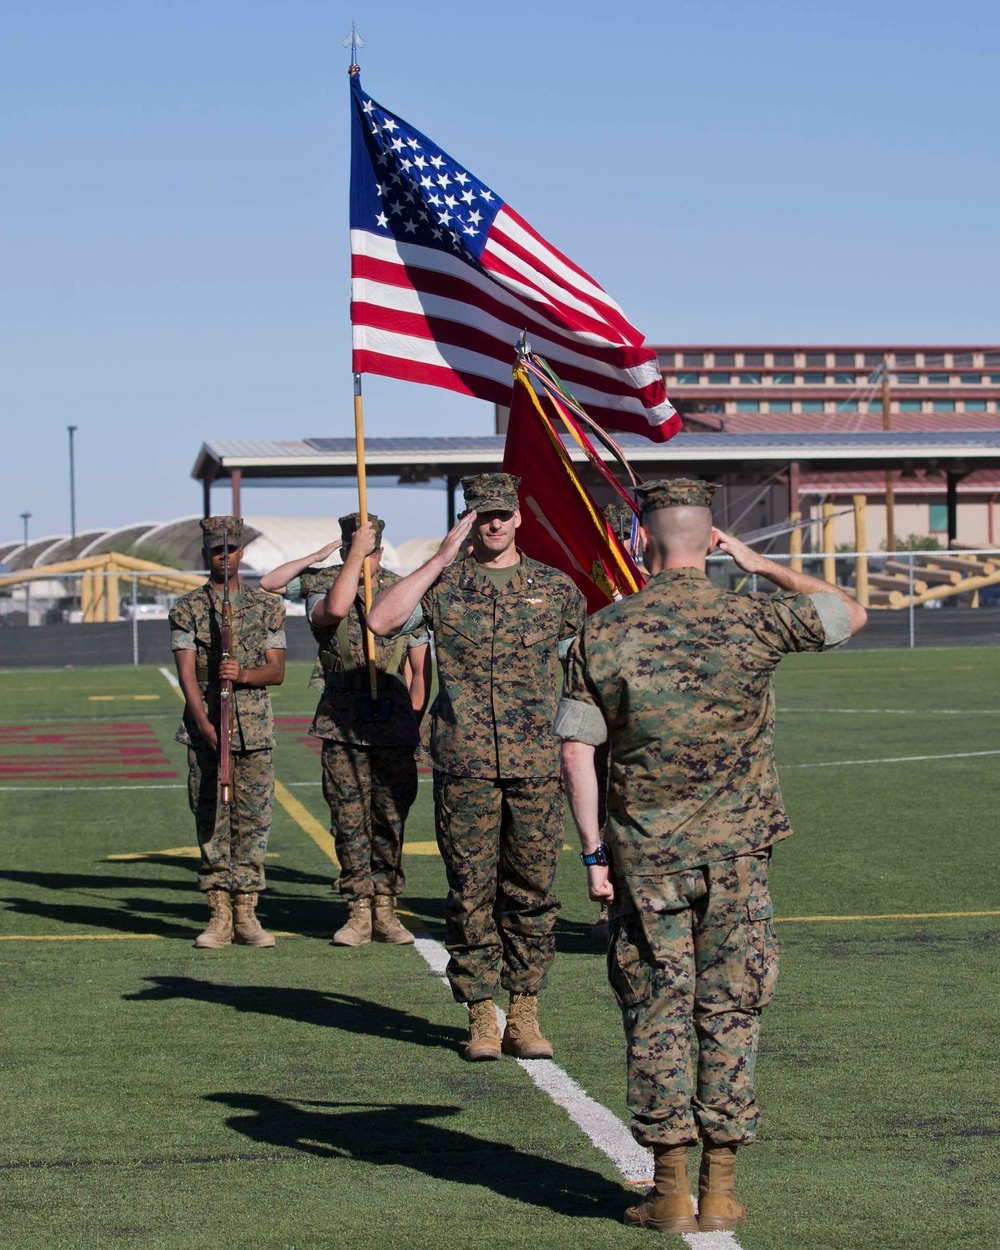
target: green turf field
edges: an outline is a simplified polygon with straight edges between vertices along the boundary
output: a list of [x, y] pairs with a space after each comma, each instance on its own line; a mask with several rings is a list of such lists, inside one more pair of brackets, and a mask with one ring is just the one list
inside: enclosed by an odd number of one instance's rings
[[[205, 914], [196, 892], [182, 748], [172, 742], [181, 702], [157, 668], [0, 672], [0, 798], [3, 807], [2, 942], [4, 1099], [0, 1244], [16, 1247], [368, 1248], [631, 1247], [657, 1239], [619, 1224], [630, 1195], [614, 1166], [513, 1061], [465, 1066], [458, 1056], [465, 1014], [414, 948], [333, 949], [326, 941], [345, 913], [329, 887], [334, 869], [321, 844], [326, 815], [308, 730], [307, 666], [293, 665], [274, 702], [279, 724], [276, 772], [300, 819], [276, 805], [262, 920], [282, 937], [274, 950], [193, 951]], [[779, 760], [796, 836], [776, 850], [772, 880], [784, 957], [777, 1001], [765, 1014], [759, 1076], [764, 1119], [760, 1141], [741, 1155], [740, 1188], [752, 1215], [736, 1239], [745, 1250], [931, 1250], [998, 1245], [997, 953], [1000, 918], [997, 871], [1000, 655], [986, 648], [792, 656], [778, 672]], [[624, 1119], [624, 1049], [575, 849], [565, 851], [560, 870], [559, 952], [541, 1013], [560, 1065], [596, 1099]], [[425, 780], [408, 829], [406, 923], [436, 938], [442, 935], [443, 867], [433, 850], [430, 786]]]

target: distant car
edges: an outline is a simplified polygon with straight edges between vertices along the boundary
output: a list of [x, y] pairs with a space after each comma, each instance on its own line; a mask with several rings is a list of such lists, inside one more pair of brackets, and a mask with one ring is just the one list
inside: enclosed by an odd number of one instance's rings
[[147, 600], [139, 599], [133, 610], [133, 604], [129, 601], [122, 602], [120, 606], [120, 618], [126, 620], [130, 620], [134, 618], [142, 620], [167, 620], [169, 613], [169, 608], [165, 605], [154, 600]]
[[1000, 584], [996, 584], [979, 589], [979, 607], [1000, 607]]

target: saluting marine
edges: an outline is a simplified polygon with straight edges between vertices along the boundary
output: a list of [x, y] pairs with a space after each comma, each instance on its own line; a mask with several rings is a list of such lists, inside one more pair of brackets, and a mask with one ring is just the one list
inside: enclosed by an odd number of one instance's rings
[[[610, 902], [609, 980], [622, 1011], [627, 1044], [628, 1098], [634, 1137], [654, 1150], [654, 1187], [644, 1201], [625, 1212], [625, 1223], [678, 1234], [734, 1229], [746, 1215], [734, 1192], [736, 1147], [754, 1140], [759, 1121], [754, 1082], [760, 1013], [773, 994], [779, 964], [767, 875], [772, 845], [790, 834], [773, 755], [773, 671], [785, 653], [837, 647], [864, 626], [866, 611], [836, 586], [768, 560], [712, 526], [712, 483], [679, 479], [638, 487], [648, 581], [641, 591], [590, 616], [570, 651], [566, 683], [555, 726], [563, 744], [563, 775], [581, 838], [592, 898]], [[740, 595], [714, 586], [706, 574], [706, 557], [714, 547], [729, 554], [742, 570], [768, 578], [786, 593]], [[594, 753], [610, 743], [606, 843], [600, 835]], [[692, 1202], [687, 1167], [688, 1148], [702, 1139], [697, 1219]]]
[[[584, 599], [568, 575], [523, 556], [516, 546], [519, 479], [503, 472], [462, 478], [467, 511], [426, 564], [378, 595], [368, 619], [375, 634], [390, 635], [423, 623], [434, 633], [439, 689], [432, 711], [431, 755], [433, 760], [436, 831], [449, 885], [446, 913], [449, 982], [456, 1000], [468, 1005], [470, 1038], [463, 1055], [471, 1061], [500, 1059], [501, 1052], [524, 1058], [550, 1058], [553, 1046], [540, 1034], [536, 1002], [555, 952], [553, 929], [560, 905], [551, 889], [563, 837], [564, 807], [559, 775], [558, 743], [552, 731], [560, 671], [559, 659], [584, 619]], [[494, 1000], [501, 986], [511, 992], [510, 1013], [501, 1039]], [[472, 553], [462, 558], [463, 546], [471, 539]]]
[[[239, 517], [210, 517], [201, 522], [209, 581], [177, 600], [170, 612], [171, 645], [186, 706], [176, 740], [188, 746], [188, 795], [200, 848], [199, 884], [208, 902], [212, 919], [194, 943], [198, 948], [219, 948], [233, 943], [260, 947], [273, 946], [276, 939], [262, 928], [255, 914], [258, 895], [265, 887], [264, 861], [271, 823], [274, 783], [273, 764], [273, 714], [267, 687], [283, 683], [285, 669], [284, 606], [274, 596], [241, 583], [238, 571], [243, 552], [243, 523]], [[223, 802], [219, 784], [220, 694], [223, 683], [232, 683], [232, 802]], [[224, 659], [221, 646], [224, 592], [231, 600], [232, 638], [231, 656]]]

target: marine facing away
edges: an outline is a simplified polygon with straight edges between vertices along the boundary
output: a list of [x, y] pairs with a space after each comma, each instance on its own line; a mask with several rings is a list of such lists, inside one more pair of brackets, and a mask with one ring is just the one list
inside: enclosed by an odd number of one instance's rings
[[[610, 903], [609, 981], [621, 1008], [626, 1039], [628, 1099], [634, 1137], [654, 1150], [654, 1186], [644, 1201], [626, 1211], [625, 1223], [677, 1234], [734, 1229], [746, 1215], [734, 1189], [736, 1149], [754, 1139], [759, 1121], [754, 1078], [761, 1011], [773, 996], [779, 964], [767, 875], [772, 846], [792, 833], [782, 800], [773, 752], [774, 695], [771, 675], [783, 656], [794, 651], [820, 651], [839, 646], [865, 625], [866, 611], [838, 587], [770, 560], [712, 526], [710, 483], [680, 479], [641, 486], [641, 534], [649, 580], [643, 590], [590, 616], [570, 651], [566, 684], [556, 720], [567, 792], [580, 835], [592, 898]], [[770, 579], [782, 593], [741, 595], [715, 586], [706, 574], [706, 557], [715, 549], [729, 554], [740, 569]], [[605, 840], [599, 827], [595, 748], [607, 742], [611, 750]], [[697, 1219], [688, 1181], [687, 1150], [702, 1140]]]

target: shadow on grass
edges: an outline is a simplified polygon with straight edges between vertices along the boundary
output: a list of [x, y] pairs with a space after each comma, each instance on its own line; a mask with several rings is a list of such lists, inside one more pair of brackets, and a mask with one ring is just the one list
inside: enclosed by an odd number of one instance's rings
[[351, 1033], [391, 1039], [428, 1047], [458, 1049], [468, 1038], [464, 1029], [435, 1024], [419, 1016], [351, 995], [293, 987], [225, 985], [189, 977], [154, 976], [146, 978], [150, 987], [122, 997], [126, 1001], [149, 1003], [181, 999], [218, 1004], [235, 1010], [336, 1029]]
[[[170, 868], [180, 867], [186, 873], [183, 879], [164, 875], [162, 879], [136, 871], [134, 867], [124, 868], [120, 874], [14, 871], [0, 872], [0, 880], [42, 891], [40, 898], [8, 897], [0, 900], [11, 913], [47, 919], [59, 925], [85, 926], [104, 931], [127, 933], [154, 933], [166, 937], [190, 937], [203, 927], [208, 915], [207, 906], [192, 878], [199, 868], [196, 860], [162, 859]], [[269, 865], [266, 871], [271, 888], [262, 893], [258, 912], [263, 923], [275, 929], [327, 937], [343, 922], [339, 912], [332, 909], [333, 894], [285, 894], [282, 888], [321, 885], [330, 886], [330, 878]], [[184, 893], [184, 901], [137, 895], [122, 897], [117, 892], [142, 888], [173, 895]], [[98, 902], [87, 901], [88, 894]]]
[[[174, 917], [165, 918], [147, 913], [164, 910], [155, 900], [124, 900], [121, 906], [91, 906], [73, 902], [58, 903], [19, 898], [5, 898], [0, 900], [14, 914], [44, 918], [57, 924], [71, 926], [87, 926], [98, 930], [132, 934], [155, 934], [166, 937], [183, 937], [189, 939], [198, 931], [194, 908], [177, 908]], [[184, 923], [189, 913], [190, 921]]]
[[407, 912], [413, 915], [440, 927], [444, 927], [444, 913], [445, 901], [444, 897], [433, 897], [404, 895], [400, 900], [400, 907], [405, 908]]
[[507, 1199], [540, 1207], [561, 1215], [620, 1220], [625, 1189], [595, 1172], [518, 1150], [510, 1145], [435, 1124], [434, 1120], [462, 1114], [457, 1106], [411, 1104], [381, 1105], [323, 1102], [293, 1103], [263, 1095], [244, 1093], [213, 1093], [204, 1098], [243, 1113], [228, 1117], [227, 1126], [256, 1142], [328, 1158], [352, 1159], [370, 1164], [402, 1165], [438, 1181], [483, 1187]]
[[58, 872], [19, 871], [13, 870], [0, 872], [0, 880], [16, 884], [34, 886], [40, 889], [59, 891], [95, 891], [100, 892], [140, 887], [168, 891], [179, 891], [190, 892], [192, 888], [190, 876], [197, 871], [197, 861], [162, 858], [157, 861], [146, 860], [174, 868], [181, 868], [186, 874], [184, 878], [156, 878], [152, 874], [137, 872], [132, 868], [124, 868], [118, 873], [91, 874]]
[[[97, 874], [11, 870], [0, 871], [0, 880], [52, 890], [109, 890], [140, 886], [166, 890], [191, 891], [191, 878], [198, 873], [199, 864], [197, 856], [183, 857], [151, 852], [138, 861], [122, 862], [117, 870]], [[267, 878], [272, 887], [315, 886], [330, 890], [336, 874], [320, 875], [268, 862], [266, 869]], [[185, 876], [172, 878], [141, 871], [144, 865], [179, 870]]]

